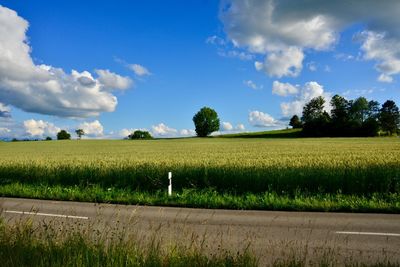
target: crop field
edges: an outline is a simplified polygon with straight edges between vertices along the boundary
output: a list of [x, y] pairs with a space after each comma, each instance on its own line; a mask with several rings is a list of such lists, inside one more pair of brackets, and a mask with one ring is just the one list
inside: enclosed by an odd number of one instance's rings
[[117, 140], [85, 140], [0, 143], [0, 186], [3, 188], [11, 184], [48, 187], [74, 187], [85, 188], [94, 186], [104, 191], [111, 190], [127, 190], [131, 192], [164, 192], [168, 186], [167, 172], [172, 171], [174, 193], [189, 189], [197, 192], [204, 190], [233, 195], [274, 193], [278, 195], [295, 196], [300, 194], [310, 196], [321, 194], [335, 194], [368, 197], [378, 194], [382, 196], [394, 196], [399, 201], [400, 183], [400, 140], [396, 138], [323, 138], [318, 139], [306, 138], [302, 139], [218, 138], [169, 139], [141, 141]]

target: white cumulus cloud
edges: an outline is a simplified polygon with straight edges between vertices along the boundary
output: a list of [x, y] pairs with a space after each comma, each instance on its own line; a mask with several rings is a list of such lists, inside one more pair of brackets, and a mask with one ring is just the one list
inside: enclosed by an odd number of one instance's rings
[[195, 130], [191, 129], [181, 129], [179, 132], [180, 136], [196, 136], [196, 134]]
[[241, 132], [245, 130], [245, 126], [242, 124], [238, 124], [234, 127], [232, 123], [228, 122], [222, 122], [220, 127], [220, 131], [216, 134], [213, 135], [217, 135], [221, 134], [221, 130], [223, 132], [227, 132], [234, 133]]
[[244, 131], [245, 130], [245, 126], [243, 124], [240, 124], [236, 125], [235, 129], [238, 131]]
[[32, 136], [42, 137], [47, 136], [55, 136], [61, 129], [52, 123], [41, 120], [37, 120], [31, 119], [23, 122], [24, 127], [27, 133], [31, 135]]
[[46, 65], [36, 65], [30, 56], [31, 49], [28, 43], [26, 34], [29, 24], [13, 10], [0, 6], [0, 102], [20, 108], [24, 111], [64, 117], [84, 117], [97, 116], [102, 112], [113, 112], [117, 104], [117, 98], [111, 93], [109, 89], [127, 89], [131, 84], [130, 79], [111, 72], [107, 70], [96, 70], [98, 78], [94, 78], [88, 71], [78, 72], [73, 70], [70, 75], [61, 69]]
[[159, 123], [158, 125], [153, 125], [152, 128], [152, 133], [154, 136], [169, 137], [176, 136], [179, 130], [172, 128], [169, 127], [163, 123]]
[[233, 130], [233, 127], [231, 123], [229, 122], [222, 122], [221, 125], [222, 130], [225, 131], [229, 131]]
[[95, 72], [97, 73], [98, 77], [98, 82], [99, 80], [101, 86], [105, 89], [118, 89], [123, 90], [128, 88], [132, 85], [132, 81], [130, 78], [121, 76], [112, 72], [108, 70], [96, 70]]
[[97, 120], [96, 120], [92, 122], [84, 122], [80, 124], [79, 124], [78, 128], [83, 130], [85, 134], [85, 136], [92, 137], [96, 137], [103, 136], [103, 131], [104, 129], [101, 123]]
[[251, 111], [249, 114], [249, 122], [252, 126], [259, 127], [271, 127], [276, 126], [280, 123], [276, 120], [270, 115], [266, 113], [264, 113], [260, 111]]
[[256, 61], [255, 64], [255, 68], [259, 71], [264, 71], [271, 76], [274, 76], [279, 78], [283, 76], [290, 76], [295, 77], [299, 75], [302, 69], [302, 63], [304, 58], [304, 54], [302, 50], [296, 47], [290, 47], [274, 52], [270, 52], [266, 58], [264, 63]]
[[[322, 1], [318, 0], [250, 0], [246, 1], [240, 0], [223, 0], [220, 9], [220, 19], [222, 20], [227, 38], [238, 48], [246, 49], [250, 52], [265, 56], [264, 62], [258, 61], [255, 65], [258, 70], [264, 70], [268, 75], [277, 77], [288, 76], [297, 76], [301, 72], [304, 56], [304, 51], [313, 50], [318, 51], [332, 49], [339, 40], [340, 32], [357, 23], [364, 25], [366, 31], [375, 35], [385, 33], [385, 37], [375, 36], [368, 36], [369, 39], [384, 39], [386, 44], [382, 44], [383, 49], [390, 47], [397, 51], [396, 43], [400, 43], [400, 0], [388, 0], [384, 1], [368, 0], [361, 1], [353, 0]], [[375, 55], [369, 54], [368, 40], [365, 40], [362, 46], [367, 58], [378, 62], [377, 68], [379, 72], [389, 75], [397, 74], [397, 60], [400, 56], [396, 51], [389, 56], [381, 53]], [[377, 42], [372, 49], [377, 50], [379, 46]]]
[[363, 31], [356, 37], [363, 42], [362, 47], [361, 47], [364, 53], [364, 58], [367, 60], [373, 60], [377, 61], [375, 67], [381, 74], [377, 77], [378, 81], [383, 82], [389, 83], [393, 81], [392, 75], [399, 74], [400, 72], [400, 39], [387, 38], [386, 34], [382, 33], [377, 33], [370, 31]]
[[272, 89], [272, 93], [277, 95], [284, 96], [290, 95], [297, 94], [299, 90], [298, 89], [297, 87], [289, 83], [282, 83], [278, 81], [274, 81], [273, 84]]
[[314, 81], [310, 81], [305, 84], [294, 98], [294, 100], [290, 102], [285, 102], [281, 103], [281, 109], [283, 116], [288, 117], [295, 115], [301, 116], [304, 105], [314, 98], [320, 96], [324, 97], [326, 101], [325, 108], [326, 112], [330, 110], [329, 100], [330, 102], [331, 95], [329, 92], [325, 92], [323, 86]]

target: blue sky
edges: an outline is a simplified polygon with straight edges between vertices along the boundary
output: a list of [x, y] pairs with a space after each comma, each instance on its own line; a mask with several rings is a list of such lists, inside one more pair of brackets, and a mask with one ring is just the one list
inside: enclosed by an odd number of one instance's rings
[[[133, 129], [147, 129], [157, 136], [184, 136], [193, 134], [192, 116], [203, 106], [209, 106], [217, 111], [222, 122], [221, 131], [225, 132], [266, 130], [286, 127], [288, 117], [298, 112], [311, 96], [324, 95], [327, 99], [337, 93], [352, 99], [361, 96], [383, 102], [389, 98], [400, 104], [399, 74], [400, 70], [399, 19], [400, 7], [398, 1], [387, 1], [383, 4], [376, 1], [366, 1], [363, 8], [355, 0], [353, 7], [346, 6], [347, 1], [339, 1], [333, 8], [323, 1], [297, 1], [301, 6], [289, 1], [203, 1], [57, 1], [0, 1], [0, 53], [0, 114], [7, 114], [0, 119], [0, 137], [41, 137], [54, 134], [60, 129], [84, 128], [90, 138], [120, 138]], [[79, 77], [86, 77], [88, 84], [79, 83]], [[19, 45], [31, 48], [30, 52], [24, 51]], [[380, 10], [373, 14], [368, 10]], [[72, 69], [78, 73], [71, 75]]]

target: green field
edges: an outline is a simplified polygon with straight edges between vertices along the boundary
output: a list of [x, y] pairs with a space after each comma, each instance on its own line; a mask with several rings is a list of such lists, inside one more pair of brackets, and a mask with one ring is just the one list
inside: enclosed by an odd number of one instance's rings
[[122, 140], [85, 140], [0, 143], [0, 175], [2, 195], [10, 195], [10, 185], [37, 187], [85, 188], [92, 187], [105, 191], [112, 190], [137, 193], [141, 192], [156, 193], [165, 192], [168, 183], [167, 172], [172, 171], [174, 191], [180, 193], [188, 189], [197, 192], [207, 190], [219, 194], [228, 194], [238, 197], [248, 194], [263, 194], [268, 193], [286, 197], [335, 195], [368, 198], [378, 195], [382, 199], [390, 197], [395, 206], [400, 207], [398, 195], [400, 191], [400, 140], [396, 138], [285, 138], [280, 139], [256, 138], [190, 138], [186, 139], [136, 141]]

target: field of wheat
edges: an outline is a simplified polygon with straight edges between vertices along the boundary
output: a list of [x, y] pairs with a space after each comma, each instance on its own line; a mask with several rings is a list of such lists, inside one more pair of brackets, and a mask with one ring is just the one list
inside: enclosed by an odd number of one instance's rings
[[336, 193], [362, 195], [377, 193], [398, 193], [400, 189], [400, 140], [396, 138], [274, 139], [231, 139], [215, 138], [197, 139], [188, 139], [136, 141], [122, 140], [80, 140], [0, 143], [0, 180], [2, 185], [13, 183], [69, 186], [78, 185], [95, 185], [105, 188], [112, 187], [143, 191], [156, 191], [166, 188], [168, 183], [167, 172], [173, 172], [173, 185], [175, 190], [212, 188], [219, 192], [229, 192], [237, 194], [248, 193], [274, 192], [291, 194], [296, 192], [315, 193]]

